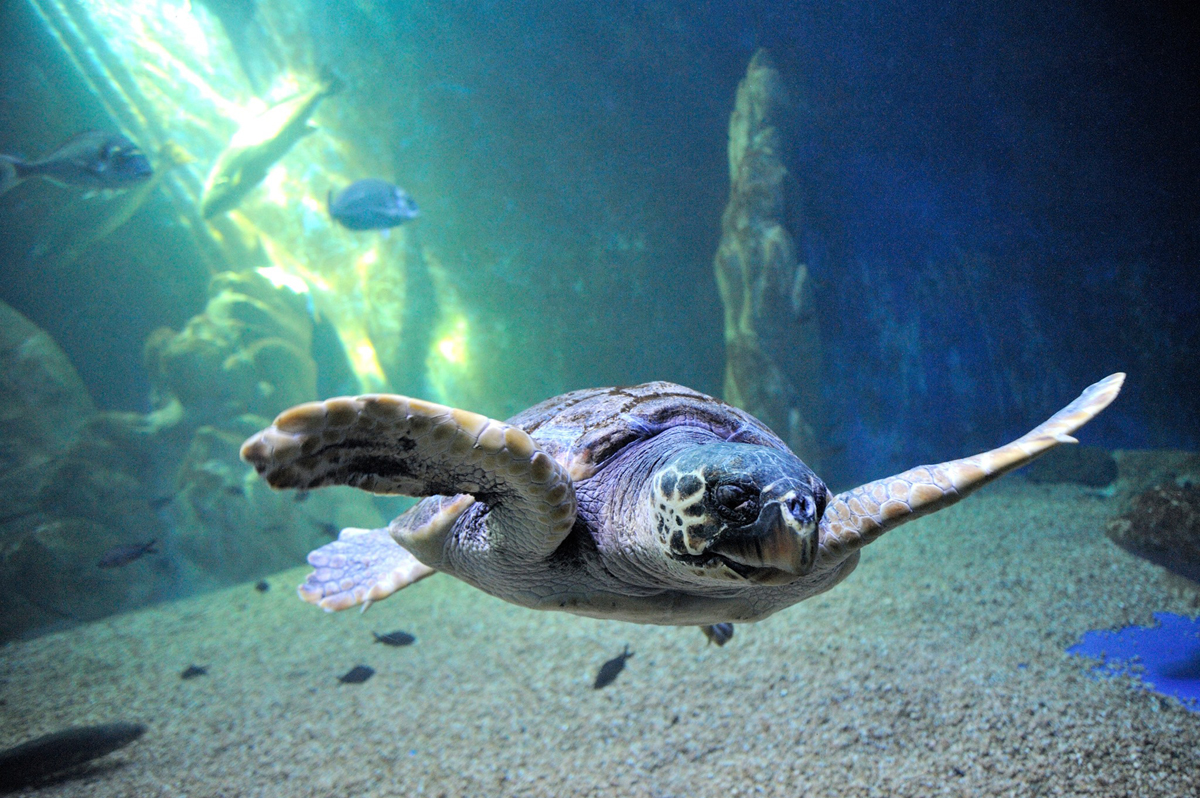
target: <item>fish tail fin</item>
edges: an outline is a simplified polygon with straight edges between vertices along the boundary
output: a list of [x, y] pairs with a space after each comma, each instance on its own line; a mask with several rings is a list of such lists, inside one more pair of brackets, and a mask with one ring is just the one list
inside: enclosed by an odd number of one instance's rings
[[15, 157], [4, 155], [0, 155], [0, 196], [14, 187], [24, 178], [19, 169], [21, 161]]
[[174, 141], [168, 140], [162, 146], [159, 153], [160, 165], [164, 170], [195, 162], [196, 158], [180, 145]]

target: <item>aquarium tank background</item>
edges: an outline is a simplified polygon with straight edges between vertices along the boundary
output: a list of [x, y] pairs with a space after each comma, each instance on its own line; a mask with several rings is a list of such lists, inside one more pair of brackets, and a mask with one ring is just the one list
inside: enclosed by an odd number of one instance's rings
[[[649, 2], [409, 2], [376, 0], [7, 0], [0, 12], [0, 486], [0, 747], [117, 720], [145, 725], [70, 738], [56, 764], [0, 752], [0, 787], [33, 794], [164, 795], [186, 783], [196, 795], [1084, 794], [1185, 795], [1199, 790], [1196, 617], [1200, 610], [1200, 371], [1200, 111], [1195, 16], [1185, 4]], [[1129, 374], [1119, 398], [1065, 446], [982, 495], [874, 545], [847, 584], [710, 647], [692, 631], [525, 612], [438, 576], [365, 615], [323, 615], [294, 598], [306, 555], [348, 528], [382, 528], [412, 501], [343, 488], [273, 492], [238, 455], [242, 442], [291, 405], [338, 395], [400, 393], [502, 419], [568, 390], [668, 380], [726, 400], [763, 421], [836, 492], [918, 465], [960, 458], [1016, 439], [1106, 374]], [[1154, 673], [1170, 673], [1175, 692], [1137, 691], [1140, 665], [1094, 669], [1066, 652], [1087, 632], [1141, 625], [1158, 630]], [[366, 177], [397, 186], [420, 213], [387, 229], [356, 229], [330, 216], [335, 197]], [[84, 185], [83, 131], [128, 137], [154, 171], [131, 186]], [[416, 629], [416, 642], [373, 644], [363, 622]], [[230, 207], [211, 212], [220, 181], [236, 185]], [[251, 757], [249, 738], [282, 734]], [[1103, 643], [1073, 651], [1104, 663]], [[194, 748], [205, 729], [220, 742]]]

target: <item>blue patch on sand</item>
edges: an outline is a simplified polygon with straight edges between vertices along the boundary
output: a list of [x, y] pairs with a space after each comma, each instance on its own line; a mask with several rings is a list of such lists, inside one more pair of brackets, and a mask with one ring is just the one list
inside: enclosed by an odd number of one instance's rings
[[1177, 697], [1190, 711], [1200, 712], [1200, 618], [1193, 619], [1169, 613], [1153, 613], [1158, 625], [1151, 627], [1132, 626], [1118, 631], [1090, 631], [1085, 633], [1080, 643], [1068, 649], [1067, 653], [1101, 660], [1101, 664], [1093, 668], [1093, 673], [1103, 676], [1128, 675], [1136, 677], [1145, 687], [1161, 694]]

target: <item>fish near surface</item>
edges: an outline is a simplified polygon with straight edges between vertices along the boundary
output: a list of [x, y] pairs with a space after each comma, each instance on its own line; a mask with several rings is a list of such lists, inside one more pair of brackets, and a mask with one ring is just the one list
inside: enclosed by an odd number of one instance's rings
[[321, 100], [340, 91], [343, 85], [334, 76], [325, 77], [315, 88], [278, 103], [237, 131], [226, 148], [220, 155], [207, 178], [200, 209], [203, 218], [208, 219], [235, 208], [265, 177], [270, 168], [290, 150], [295, 143], [317, 129], [309, 120]]
[[337, 194], [330, 190], [327, 198], [329, 214], [336, 221], [346, 228], [359, 231], [377, 229], [386, 229], [398, 226], [419, 216], [419, 207], [406, 191], [384, 180], [373, 178], [357, 180]]
[[126, 137], [118, 133], [94, 130], [78, 134], [44, 157], [35, 161], [27, 161], [14, 156], [0, 155], [0, 195], [27, 179], [33, 177], [41, 177], [62, 185], [83, 187], [93, 190], [114, 190], [127, 188], [147, 180], [152, 176], [153, 171], [148, 159], [139, 147]]

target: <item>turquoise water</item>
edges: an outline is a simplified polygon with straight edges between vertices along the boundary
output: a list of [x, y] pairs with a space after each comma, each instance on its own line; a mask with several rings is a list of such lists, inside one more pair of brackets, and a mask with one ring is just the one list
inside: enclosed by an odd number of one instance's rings
[[[1175, 4], [1007, 4], [708, 2], [402, 2], [390, 0], [13, 0], [0, 5], [0, 621], [0, 639], [14, 644], [264, 578], [296, 566], [347, 528], [380, 529], [414, 501], [344, 488], [274, 492], [240, 456], [241, 443], [290, 406], [338, 395], [399, 393], [503, 420], [566, 391], [667, 380], [728, 401], [753, 414], [825, 482], [831, 496], [887, 475], [988, 450], [1021, 436], [1109, 373], [1129, 374], [1119, 397], [1076, 434], [1089, 459], [1042, 460], [1016, 504], [1032, 525], [1039, 496], [1104, 502], [1089, 531], [1136, 575], [1145, 566], [1162, 605], [1121, 608], [1146, 622], [1154, 612], [1197, 613], [1197, 586], [1108, 543], [1104, 533], [1142, 491], [1200, 479], [1200, 394], [1195, 366], [1200, 301], [1194, 19]], [[113, 148], [71, 143], [84, 130], [124, 138], [153, 165], [153, 177], [99, 168]], [[1200, 529], [1186, 513], [1163, 522], [1177, 558], [1193, 557]], [[1053, 650], [1132, 621], [1085, 612]], [[674, 422], [624, 411], [625, 445], [659, 435]], [[777, 550], [770, 514], [742, 519], [770, 541], [765, 558], [794, 567], [810, 555]], [[752, 423], [705, 421], [736, 443], [762, 443]], [[0, 747], [56, 729], [27, 719]], [[1189, 637], [1182, 621], [1159, 627], [1167, 646]], [[571, 537], [564, 560], [593, 550]], [[563, 466], [580, 482], [590, 465]], [[654, 658], [639, 649], [627, 669]], [[735, 647], [754, 627], [739, 623]], [[212, 211], [220, 190], [234, 198]]]

